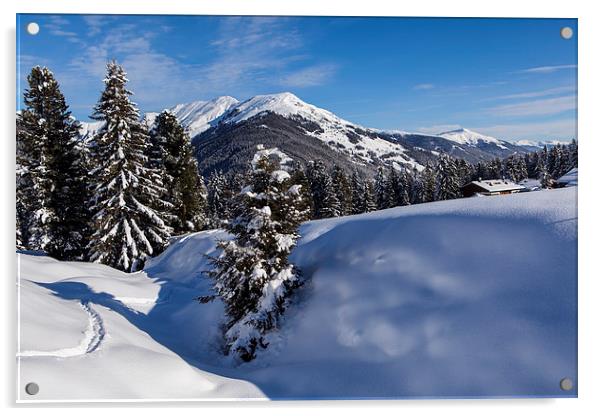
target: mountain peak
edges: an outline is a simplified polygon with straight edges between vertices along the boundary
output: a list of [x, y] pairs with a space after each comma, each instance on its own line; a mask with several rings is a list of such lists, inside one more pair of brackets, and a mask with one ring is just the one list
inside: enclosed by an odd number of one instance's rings
[[462, 127], [461, 128], [445, 132], [438, 134], [439, 136], [452, 141], [463, 144], [472, 145], [477, 145], [481, 142], [487, 143], [494, 144], [500, 147], [504, 147], [503, 142], [499, 139], [476, 132]]
[[224, 121], [232, 123], [237, 123], [263, 113], [271, 112], [285, 117], [298, 116], [320, 124], [324, 122], [337, 123], [350, 125], [354, 124], [341, 119], [332, 113], [328, 111], [307, 103], [292, 93], [288, 92], [283, 92], [279, 93], [255, 96], [236, 105], [235, 111], [225, 117]]
[[196, 136], [214, 125], [219, 118], [240, 102], [236, 98], [229, 96], [220, 96], [208, 101], [195, 101], [177, 105], [169, 109], [178, 119], [188, 131], [191, 137]]

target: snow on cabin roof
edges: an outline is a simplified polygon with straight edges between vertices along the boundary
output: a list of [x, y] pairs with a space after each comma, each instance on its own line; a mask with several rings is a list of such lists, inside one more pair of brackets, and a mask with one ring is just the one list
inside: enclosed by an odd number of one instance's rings
[[563, 183], [569, 186], [576, 186], [578, 183], [578, 168], [573, 168], [568, 172], [557, 180], [558, 183]]
[[489, 192], [499, 192], [515, 190], [521, 190], [525, 188], [524, 186], [515, 183], [509, 180], [499, 179], [493, 179], [491, 180], [473, 181], [464, 186], [468, 186], [473, 184]]

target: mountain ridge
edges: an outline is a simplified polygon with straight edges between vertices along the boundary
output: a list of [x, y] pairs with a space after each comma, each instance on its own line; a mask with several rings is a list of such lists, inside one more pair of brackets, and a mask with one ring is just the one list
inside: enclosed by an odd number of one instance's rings
[[[339, 163], [346, 158], [348, 170], [356, 168], [365, 171], [375, 171], [378, 166], [391, 166], [397, 169], [422, 170], [426, 164], [435, 160], [441, 152], [474, 163], [534, 150], [532, 145], [523, 146], [462, 128], [431, 135], [404, 131], [369, 128], [346, 120], [327, 110], [305, 102], [289, 91], [272, 94], [257, 95], [241, 101], [231, 96], [220, 96], [210, 100], [177, 104], [167, 110], [175, 114], [189, 134], [196, 149], [201, 170], [205, 175], [218, 168], [225, 169], [229, 166], [223, 161], [237, 158], [232, 152], [242, 151], [246, 154], [249, 149], [262, 142], [278, 144], [286, 151], [294, 148], [300, 162], [305, 163], [315, 157], [324, 158], [328, 161]], [[99, 129], [98, 123], [82, 123], [82, 136], [89, 136]], [[144, 122], [151, 127], [158, 113], [149, 112], [144, 115]], [[309, 155], [303, 155], [302, 146], [307, 146]], [[225, 137], [238, 143], [226, 143]], [[208, 158], [215, 162], [206, 163]]]

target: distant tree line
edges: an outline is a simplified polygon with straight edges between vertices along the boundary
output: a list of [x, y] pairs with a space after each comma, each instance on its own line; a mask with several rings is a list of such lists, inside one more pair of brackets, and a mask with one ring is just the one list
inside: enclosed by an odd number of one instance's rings
[[[329, 168], [323, 160], [309, 162], [306, 167], [296, 165], [292, 173], [296, 182], [302, 185], [303, 197], [308, 208], [310, 220], [358, 214], [400, 206], [460, 198], [462, 186], [474, 180], [506, 179], [517, 183], [528, 178], [537, 179], [543, 188], [550, 188], [555, 180], [577, 166], [578, 143], [574, 140], [567, 144], [560, 144], [544, 147], [540, 151], [522, 154], [515, 154], [503, 159], [496, 158], [489, 161], [471, 164], [462, 159], [455, 159], [442, 152], [434, 164], [427, 163], [422, 170], [380, 166], [373, 178], [364, 178], [356, 170], [350, 175], [336, 163]], [[238, 173], [228, 174], [215, 170], [207, 180], [208, 222], [211, 228], [221, 227], [232, 218], [232, 200], [238, 193], [246, 175]]]

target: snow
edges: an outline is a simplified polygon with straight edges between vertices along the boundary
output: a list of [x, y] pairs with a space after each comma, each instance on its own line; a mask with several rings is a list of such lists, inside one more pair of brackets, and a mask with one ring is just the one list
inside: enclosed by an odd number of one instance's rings
[[[40, 395], [20, 399], [133, 398], [350, 398], [524, 396], [576, 396], [576, 389], [565, 393], [557, 387], [562, 376], [577, 380], [576, 284], [577, 244], [577, 187], [512, 194], [497, 198], [471, 198], [400, 207], [365, 214], [303, 223], [300, 239], [290, 258], [303, 274], [303, 283], [279, 328], [267, 339], [269, 346], [253, 362], [237, 365], [220, 353], [220, 328], [225, 316], [221, 300], [199, 304], [194, 298], [213, 294], [210, 280], [201, 273], [209, 267], [207, 255], [216, 256], [215, 241], [229, 237], [224, 231], [214, 230], [187, 235], [173, 241], [166, 251], [148, 262], [143, 273], [125, 274], [101, 265], [59, 262], [48, 258], [21, 254], [21, 351], [57, 351], [71, 348], [71, 356], [20, 356], [22, 385], [33, 379], [41, 386]], [[94, 312], [105, 335], [92, 351], [82, 349], [94, 324]], [[131, 298], [147, 300], [144, 311], [131, 309], [125, 302]], [[277, 288], [266, 290], [266, 301]]]
[[34, 380], [40, 387], [40, 392], [35, 396], [20, 395], [19, 400], [57, 400], [136, 399], [176, 399], [263, 398], [262, 393], [253, 385], [198, 369], [154, 338], [166, 324], [162, 319], [153, 320], [153, 310], [172, 297], [179, 299], [172, 281], [168, 293], [164, 291], [162, 282], [143, 273], [126, 274], [103, 265], [69, 262], [61, 262], [45, 257], [20, 254], [20, 353], [17, 358], [20, 369], [20, 393], [27, 382]]
[[80, 136], [84, 142], [91, 140], [100, 130], [104, 126], [105, 122], [104, 121], [88, 122], [83, 122], [79, 121], [80, 126], [79, 131]]
[[196, 101], [189, 103], [176, 105], [168, 110], [173, 113], [187, 130], [191, 138], [192, 138], [213, 126], [216, 121], [236, 105], [239, 101], [233, 97], [227, 96], [221, 96], [208, 101]]
[[557, 182], [565, 185], [566, 186], [577, 186], [578, 184], [578, 168], [573, 168], [568, 172], [557, 180]]
[[546, 141], [538, 140], [528, 140], [524, 139], [526, 140], [519, 140], [514, 143], [520, 146], [522, 146], [540, 148], [557, 145], [559, 144], [564, 145], [568, 144], [568, 142], [567, 141], [555, 140], [544, 140]]
[[481, 142], [493, 144], [503, 149], [508, 149], [504, 145], [502, 141], [496, 138], [489, 136], [484, 135], [464, 128], [454, 130], [445, 132], [438, 134], [443, 138], [462, 144], [476, 146]]
[[476, 185], [485, 190], [489, 192], [517, 191], [525, 189], [525, 187], [508, 180], [496, 179], [492, 180], [473, 181], [470, 183]]

